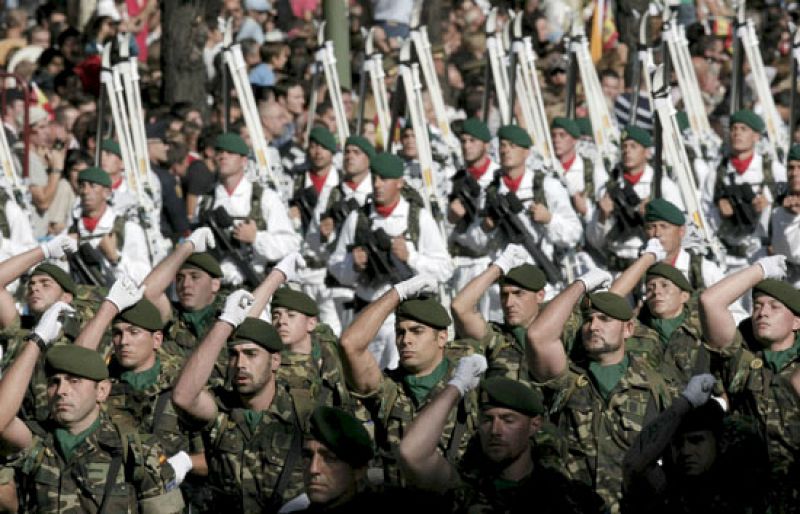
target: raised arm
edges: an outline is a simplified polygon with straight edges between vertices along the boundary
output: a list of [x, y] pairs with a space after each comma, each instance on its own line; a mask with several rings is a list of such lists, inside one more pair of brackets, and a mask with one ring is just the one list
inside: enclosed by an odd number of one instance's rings
[[655, 238], [651, 238], [637, 260], [622, 272], [614, 281], [609, 288], [609, 291], [624, 297], [632, 293], [636, 288], [649, 267], [666, 257], [666, 253], [659, 239]]
[[451, 311], [454, 320], [457, 337], [466, 337], [480, 340], [486, 336], [486, 322], [476, 307], [481, 297], [491, 286], [511, 269], [525, 263], [528, 256], [527, 251], [520, 245], [512, 244], [507, 246], [499, 258], [483, 272], [468, 283], [451, 302]]
[[89, 320], [82, 328], [74, 343], [76, 345], [96, 350], [101, 342], [106, 330], [118, 313], [136, 304], [143, 296], [146, 286], [137, 286], [129, 276], [122, 279], [115, 281], [94, 317]]
[[760, 258], [756, 263], [728, 276], [705, 290], [700, 296], [700, 318], [704, 335], [709, 345], [716, 348], [723, 348], [730, 344], [734, 339], [737, 327], [734, 319], [728, 307], [755, 285], [763, 279], [768, 278], [782, 279], [786, 274], [785, 256], [781, 255]]
[[275, 265], [259, 286], [253, 292], [254, 300], [248, 315], [250, 317], [259, 317], [266, 308], [269, 301], [275, 291], [284, 283], [294, 281], [296, 278], [298, 269], [305, 267], [305, 262], [299, 252], [292, 252]]
[[228, 339], [233, 332], [244, 320], [251, 306], [253, 298], [252, 294], [244, 290], [236, 290], [226, 300], [223, 312], [198, 347], [192, 352], [176, 382], [172, 398], [175, 406], [197, 420], [210, 421], [217, 416], [217, 406], [211, 394], [204, 390], [214, 367], [217, 357]]

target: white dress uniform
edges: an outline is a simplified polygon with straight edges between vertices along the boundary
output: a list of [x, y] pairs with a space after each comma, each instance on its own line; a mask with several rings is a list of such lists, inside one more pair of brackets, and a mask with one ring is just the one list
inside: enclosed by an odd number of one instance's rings
[[[265, 264], [276, 262], [290, 253], [298, 250], [300, 245], [300, 238], [294, 230], [288, 216], [286, 208], [276, 192], [265, 187], [260, 201], [261, 213], [268, 229], [257, 231], [253, 247], [254, 255], [253, 266], [257, 272], [263, 271]], [[212, 210], [222, 206], [232, 218], [244, 218], [249, 215], [252, 203], [251, 199], [253, 188], [252, 182], [243, 177], [230, 194], [222, 184], [215, 185]], [[224, 283], [236, 286], [243, 284], [243, 276], [238, 268], [231, 259], [227, 258], [221, 262]]]
[[786, 209], [782, 205], [774, 209], [772, 213], [770, 235], [770, 244], [772, 248], [772, 252], [777, 255], [785, 255], [788, 269], [787, 281], [793, 284], [796, 288], [800, 287], [800, 215], [794, 213]]
[[[616, 217], [613, 213], [604, 223], [599, 220], [600, 210], [599, 208], [594, 211], [592, 222], [587, 224], [586, 233], [588, 243], [606, 253], [611, 253], [622, 259], [635, 259], [644, 243], [640, 237], [634, 236], [621, 241], [608, 241], [607, 237], [617, 223]], [[650, 198], [655, 179], [655, 173], [651, 165], [646, 165], [643, 175], [633, 188], [636, 193], [643, 202]], [[663, 176], [661, 184], [662, 197], [685, 212], [685, 207], [678, 187], [670, 178]], [[621, 177], [618, 180], [621, 185], [625, 179]]]
[[[707, 288], [718, 282], [727, 275], [722, 270], [716, 263], [704, 257], [701, 260], [700, 272], [701, 272], [703, 284]], [[684, 274], [687, 279], [692, 282], [692, 274], [691, 267], [692, 255], [684, 249], [681, 248], [673, 266]], [[729, 306], [729, 308], [737, 324], [741, 321], [749, 316], [741, 298]]]
[[[409, 252], [408, 265], [414, 273], [432, 276], [443, 284], [450, 279], [453, 269], [447, 249], [432, 215], [426, 209], [419, 209], [419, 239], [416, 246], [408, 239], [406, 243]], [[378, 298], [393, 285], [389, 283], [377, 284], [367, 284], [362, 275], [353, 268], [353, 257], [348, 248], [355, 243], [355, 237], [359, 213], [354, 211], [347, 218], [341, 232], [334, 251], [329, 260], [329, 270], [342, 285], [355, 287], [355, 293], [360, 302], [371, 302]], [[381, 369], [394, 369], [398, 366], [399, 356], [394, 341], [394, 315], [387, 318], [375, 339], [370, 345], [370, 349]], [[370, 224], [373, 230], [383, 229], [391, 237], [407, 234], [410, 204], [403, 197], [388, 216], [384, 217], [373, 209], [369, 216]], [[394, 264], [400, 264], [392, 254], [391, 259]]]
[[591, 221], [598, 201], [604, 195], [609, 176], [600, 160], [592, 160], [577, 153], [569, 168], [564, 171], [563, 178], [570, 200], [575, 194], [585, 192], [586, 188], [585, 177], [585, 159], [590, 160], [592, 165], [594, 192], [593, 197], [587, 199], [587, 213], [584, 215], [579, 215], [584, 225]]
[[9, 235], [0, 234], [2, 238], [2, 243], [0, 243], [0, 262], [4, 261], [13, 256], [22, 253], [31, 249], [37, 245], [30, 222], [28, 215], [22, 210], [12, 198], [10, 192], [7, 192], [8, 198], [3, 207], [9, 230]]
[[[131, 189], [127, 179], [124, 178], [116, 188], [112, 188], [111, 206], [117, 215], [125, 215], [129, 210], [138, 206], [139, 202], [135, 191]], [[150, 192], [149, 196], [154, 206], [155, 211], [160, 213], [162, 209], [162, 204], [161, 185], [157, 175], [151, 170], [148, 175], [149, 179]], [[129, 172], [125, 171], [122, 176]]]

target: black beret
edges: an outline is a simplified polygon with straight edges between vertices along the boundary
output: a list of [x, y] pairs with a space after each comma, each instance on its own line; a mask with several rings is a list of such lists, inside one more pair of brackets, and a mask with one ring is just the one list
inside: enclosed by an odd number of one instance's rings
[[627, 301], [622, 296], [610, 292], [603, 291], [588, 294], [584, 299], [582, 309], [584, 315], [588, 315], [592, 310], [596, 310], [621, 321], [629, 321], [633, 316], [633, 312]]
[[479, 397], [480, 408], [500, 407], [507, 408], [531, 417], [542, 415], [544, 411], [543, 403], [539, 394], [530, 387], [519, 381], [502, 376], [497, 376], [486, 379], [482, 382]]
[[204, 252], [202, 253], [194, 253], [181, 265], [181, 269], [188, 268], [197, 268], [207, 273], [214, 278], [221, 278], [223, 275], [220, 265], [216, 258], [209, 253]]
[[545, 275], [541, 269], [531, 264], [523, 264], [523, 265], [513, 268], [504, 276], [500, 280], [500, 285], [515, 285], [527, 290], [535, 292], [542, 290], [545, 286], [547, 281]]
[[228, 346], [234, 346], [246, 342], [252, 342], [272, 353], [283, 351], [284, 346], [275, 328], [269, 323], [263, 320], [256, 318], [248, 317], [236, 330], [229, 339]]
[[30, 276], [39, 275], [45, 275], [49, 276], [58, 283], [63, 290], [72, 294], [76, 294], [77, 287], [73, 279], [62, 269], [56, 265], [51, 263], [43, 263], [34, 269]]
[[433, 297], [415, 298], [404, 301], [398, 307], [396, 311], [397, 320], [409, 319], [417, 321], [436, 329], [445, 329], [450, 325], [452, 321], [449, 315], [442, 305]]
[[57, 373], [64, 373], [96, 381], [107, 379], [109, 375], [107, 367], [101, 355], [96, 351], [70, 344], [55, 345], [47, 351], [45, 359], [45, 371], [47, 376], [51, 376]]
[[693, 288], [683, 273], [672, 265], [663, 262], [659, 262], [647, 269], [646, 276], [646, 280], [649, 280], [651, 277], [658, 276], [665, 278], [669, 280], [682, 290], [690, 293], [693, 292]]
[[123, 321], [151, 331], [162, 330], [164, 325], [159, 310], [147, 298], [141, 298], [137, 303], [117, 314], [113, 322]]
[[354, 467], [362, 467], [367, 465], [374, 455], [373, 445], [368, 432], [356, 418], [341, 409], [327, 406], [319, 406], [313, 412], [310, 419], [310, 429], [311, 437], [324, 445], [338, 457]]
[[800, 316], [800, 292], [789, 283], [773, 279], [765, 279], [756, 284], [752, 289], [753, 297], [763, 294], [774, 298], [785, 305], [789, 309], [797, 316]]
[[299, 312], [308, 316], [319, 316], [319, 307], [310, 296], [302, 292], [286, 287], [284, 287], [277, 290], [273, 295], [271, 301], [272, 307], [282, 307]]

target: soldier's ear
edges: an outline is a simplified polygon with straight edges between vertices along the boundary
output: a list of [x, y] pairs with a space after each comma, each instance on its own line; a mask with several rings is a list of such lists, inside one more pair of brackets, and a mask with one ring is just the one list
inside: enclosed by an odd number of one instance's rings
[[623, 335], [624, 339], [626, 339], [632, 336], [633, 336], [634, 330], [634, 323], [633, 319], [628, 321], [624, 321], [623, 324]]
[[541, 428], [543, 424], [543, 420], [542, 416], [535, 416], [530, 419], [529, 433], [531, 437], [538, 432]]
[[535, 293], [537, 302], [538, 303], [540, 304], [544, 302], [545, 296], [545, 290], [544, 288]]
[[211, 291], [215, 294], [219, 292], [221, 285], [221, 280], [218, 278], [212, 278], [211, 283]]
[[318, 323], [318, 318], [315, 316], [309, 316], [308, 318], [307, 316], [306, 328], [307, 332], [311, 332], [317, 327]]
[[61, 301], [68, 304], [71, 304], [74, 298], [72, 294], [72, 293], [67, 292], [63, 292], [59, 299], [59, 301]]
[[97, 393], [97, 402], [102, 403], [106, 401], [110, 392], [111, 384], [109, 380], [102, 380], [97, 383], [96, 387]]
[[160, 349], [163, 343], [163, 333], [161, 330], [157, 330], [153, 332], [153, 349], [156, 350]]
[[798, 332], [796, 331], [800, 330], [800, 316], [795, 316], [793, 322], [792, 329], [794, 332]]
[[276, 352], [271, 354], [271, 369], [273, 373], [277, 371], [280, 367], [281, 363], [281, 354], [280, 352]]
[[688, 302], [691, 297], [690, 293], [689, 293], [685, 291], [681, 291], [680, 295], [681, 299], [681, 303], [685, 304]]

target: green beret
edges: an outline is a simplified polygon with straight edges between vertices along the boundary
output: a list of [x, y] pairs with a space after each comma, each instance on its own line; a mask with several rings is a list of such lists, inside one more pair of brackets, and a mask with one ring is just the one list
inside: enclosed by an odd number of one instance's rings
[[122, 158], [121, 148], [118, 142], [108, 139], [104, 139], [101, 144], [101, 150], [106, 151], [115, 155], [120, 158]]
[[30, 276], [41, 275], [45, 275], [49, 276], [58, 283], [63, 290], [72, 294], [76, 294], [77, 287], [74, 281], [69, 274], [55, 264], [49, 263], [43, 263], [34, 269]]
[[529, 134], [519, 126], [511, 124], [503, 126], [498, 129], [497, 135], [500, 140], [506, 140], [518, 146], [525, 148], [530, 148], [532, 145], [532, 141]]
[[565, 117], [558, 117], [553, 119], [551, 126], [551, 129], [559, 128], [565, 130], [568, 134], [577, 139], [581, 136], [581, 130], [576, 121]]
[[764, 131], [765, 125], [761, 117], [756, 114], [752, 111], [747, 109], [742, 109], [730, 116], [730, 124], [731, 128], [735, 123], [740, 123], [746, 125], [754, 131], [760, 133]]
[[685, 225], [686, 220], [682, 211], [672, 203], [662, 198], [656, 198], [647, 203], [645, 210], [645, 222], [661, 221], [665, 221], [673, 225], [681, 226]]
[[112, 185], [111, 179], [107, 172], [98, 167], [89, 167], [79, 172], [78, 177], [78, 182], [86, 182], [98, 184], [102, 186], [110, 188]]
[[351, 145], [356, 147], [363, 151], [370, 159], [376, 155], [376, 151], [373, 145], [365, 137], [357, 135], [351, 135], [346, 139], [345, 146]]
[[593, 138], [594, 136], [592, 128], [591, 120], [587, 117], [576, 118], [575, 122], [578, 126], [582, 136], [585, 136]]
[[47, 351], [45, 359], [45, 371], [47, 376], [51, 376], [57, 373], [64, 373], [96, 381], [107, 379], [109, 375], [107, 367], [101, 355], [96, 351], [71, 344], [55, 345]]
[[796, 160], [800, 160], [800, 144], [795, 144], [797, 145], [792, 145], [788, 153], [787, 159], [787, 163], [789, 161]]
[[202, 253], [194, 253], [182, 264], [180, 269], [191, 268], [199, 269], [209, 274], [213, 278], [221, 278], [223, 275], [220, 265], [216, 258], [209, 253], [204, 252]]
[[234, 133], [229, 132], [221, 134], [216, 137], [214, 146], [215, 150], [220, 150], [244, 156], [249, 155], [249, 149], [242, 137]]
[[313, 412], [310, 419], [310, 433], [312, 438], [320, 442], [340, 459], [355, 467], [364, 467], [371, 460], [374, 454], [373, 445], [369, 434], [362, 424], [350, 414], [338, 408], [326, 406], [319, 406]]
[[503, 277], [500, 280], [500, 285], [515, 285], [530, 291], [537, 292], [543, 289], [547, 282], [546, 277], [542, 270], [536, 266], [529, 264], [523, 264], [523, 265], [513, 268]]
[[773, 279], [765, 279], [756, 284], [752, 289], [753, 297], [763, 294], [771, 297], [782, 303], [797, 316], [800, 316], [800, 292], [787, 282]]
[[451, 319], [449, 315], [442, 305], [432, 296], [427, 298], [417, 298], [406, 300], [399, 305], [396, 311], [397, 320], [408, 319], [414, 320], [439, 330], [447, 328], [451, 323]]
[[627, 126], [623, 131], [621, 137], [621, 141], [632, 140], [647, 148], [653, 146], [652, 138], [649, 132], [642, 128], [637, 126]]
[[467, 134], [486, 143], [490, 142], [491, 138], [491, 134], [487, 125], [482, 121], [476, 118], [472, 117], [464, 120], [462, 127], [462, 133]]
[[690, 125], [688, 115], [685, 111], [680, 111], [676, 113], [676, 119], [680, 132], [683, 132], [690, 128]]
[[117, 314], [113, 322], [126, 322], [151, 331], [162, 330], [164, 325], [159, 311], [147, 298], [141, 298], [137, 303]]
[[621, 321], [629, 321], [633, 316], [633, 312], [627, 301], [621, 296], [617, 294], [609, 292], [595, 292], [587, 295], [584, 299], [582, 309], [584, 315], [588, 315], [592, 310], [596, 310]]
[[665, 278], [674, 283], [678, 287], [684, 291], [691, 293], [694, 290], [688, 280], [682, 272], [673, 266], [663, 262], [659, 262], [647, 269], [646, 276], [646, 281], [653, 277], [657, 276]]
[[372, 158], [370, 160], [370, 168], [371, 172], [383, 178], [394, 179], [398, 179], [403, 177], [403, 171], [404, 167], [401, 159], [395, 155], [383, 152], [377, 154]]
[[271, 302], [272, 307], [282, 307], [299, 312], [308, 316], [319, 316], [319, 307], [310, 296], [300, 291], [294, 290], [288, 287], [284, 287], [279, 289], [273, 294]]
[[317, 126], [311, 129], [309, 137], [309, 141], [313, 141], [333, 153], [337, 153], [337, 143], [335, 138], [329, 130], [321, 126]]
[[502, 376], [496, 376], [484, 380], [481, 385], [479, 396], [479, 402], [480, 408], [500, 407], [509, 409], [530, 417], [544, 414], [543, 402], [539, 394], [530, 387], [519, 381]]
[[269, 323], [258, 318], [248, 317], [236, 330], [229, 339], [228, 346], [234, 346], [246, 342], [252, 342], [272, 353], [280, 352], [285, 348], [275, 328]]

